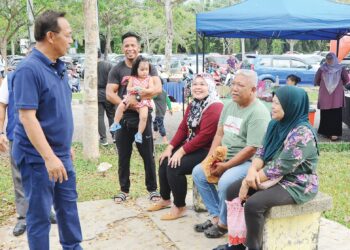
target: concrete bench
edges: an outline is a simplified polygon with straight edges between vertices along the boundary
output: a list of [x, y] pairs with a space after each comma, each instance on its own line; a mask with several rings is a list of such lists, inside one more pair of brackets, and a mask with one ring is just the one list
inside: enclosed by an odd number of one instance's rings
[[301, 205], [289, 205], [273, 207], [267, 212], [263, 235], [263, 250], [292, 250], [296, 249], [305, 250], [317, 250], [321, 213], [332, 208], [332, 198], [325, 194], [319, 192], [313, 200]]
[[[273, 207], [267, 212], [263, 235], [263, 250], [316, 250], [317, 248], [320, 223], [321, 213], [332, 208], [332, 198], [325, 194], [319, 192], [313, 200], [301, 205], [289, 205]], [[207, 211], [194, 184], [193, 189], [193, 204], [196, 212], [200, 212]]]

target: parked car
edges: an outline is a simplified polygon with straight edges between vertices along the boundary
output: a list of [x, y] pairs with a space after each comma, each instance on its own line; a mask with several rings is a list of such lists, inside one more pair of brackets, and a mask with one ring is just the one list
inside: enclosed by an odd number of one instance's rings
[[228, 65], [227, 61], [229, 57], [226, 55], [222, 55], [218, 54], [216, 55], [208, 55], [210, 56], [206, 57], [206, 61], [205, 64], [211, 64], [215, 67], [218, 67], [220, 71], [227, 71], [228, 67]]
[[8, 63], [7, 68], [8, 66], [7, 70], [9, 71], [12, 71], [16, 69], [16, 68], [19, 64], [25, 57], [23, 56], [17, 55], [13, 55], [15, 56], [9, 56], [8, 59]]
[[315, 75], [317, 70], [313, 66], [309, 64], [303, 59], [295, 56], [287, 55], [258, 55], [254, 61], [254, 69], [257, 73], [260, 80], [275, 82], [276, 76], [278, 76], [280, 84], [286, 84], [286, 77], [291, 74], [296, 75], [302, 79], [300, 84], [309, 85], [313, 85]]
[[303, 59], [307, 64], [312, 65], [316, 70], [320, 67], [322, 60], [326, 57], [320, 56], [322, 55], [308, 54], [297, 54], [299, 55], [294, 55], [295, 57]]
[[109, 56], [108, 54], [107, 60], [114, 65], [118, 64], [120, 61], [124, 60], [124, 56], [125, 57], [123, 54], [117, 55], [119, 54], [110, 54]]
[[176, 59], [172, 61], [171, 60], [170, 69], [170, 74], [181, 74], [185, 73], [187, 69], [186, 68], [185, 64], [182, 60]]

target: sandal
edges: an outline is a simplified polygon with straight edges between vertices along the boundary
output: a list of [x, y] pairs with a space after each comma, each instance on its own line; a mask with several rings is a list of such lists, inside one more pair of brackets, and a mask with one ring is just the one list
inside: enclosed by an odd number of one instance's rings
[[129, 198], [129, 195], [127, 193], [121, 192], [120, 193], [114, 196], [113, 197], [114, 202], [118, 204], [119, 204], [125, 201]]
[[333, 141], [338, 141], [339, 139], [339, 137], [337, 136], [330, 136], [330, 140]]
[[208, 220], [203, 223], [197, 224], [194, 226], [194, 230], [197, 232], [203, 232], [207, 229], [213, 225], [214, 224], [210, 221], [212, 220]]
[[226, 234], [228, 231], [228, 230], [217, 225], [212, 225], [212, 226], [205, 230], [204, 233], [207, 238], [219, 238]]
[[155, 201], [153, 202], [158, 201], [161, 199], [160, 193], [159, 195], [159, 192], [155, 191], [154, 191], [150, 192], [149, 193], [149, 200], [151, 201]]

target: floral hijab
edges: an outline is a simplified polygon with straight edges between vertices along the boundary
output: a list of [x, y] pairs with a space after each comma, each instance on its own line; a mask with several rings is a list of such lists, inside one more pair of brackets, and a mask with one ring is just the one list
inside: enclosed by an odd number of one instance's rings
[[332, 58], [333, 62], [332, 64], [328, 64], [325, 62], [321, 67], [322, 74], [322, 78], [325, 84], [327, 90], [329, 94], [332, 94], [336, 88], [340, 81], [342, 70], [342, 65], [339, 64], [338, 59], [334, 53], [332, 52], [331, 52], [326, 55], [326, 58]]
[[195, 130], [197, 126], [199, 126], [202, 116], [202, 115], [211, 104], [221, 102], [216, 91], [216, 85], [211, 75], [206, 73], [202, 73], [204, 74], [199, 74], [195, 75], [195, 76], [192, 83], [194, 82], [197, 77], [202, 77], [208, 85], [208, 89], [209, 95], [203, 99], [202, 100], [194, 99], [191, 103], [191, 107], [187, 120], [187, 125], [189, 130], [189, 134], [188, 141], [192, 140], [195, 136]]

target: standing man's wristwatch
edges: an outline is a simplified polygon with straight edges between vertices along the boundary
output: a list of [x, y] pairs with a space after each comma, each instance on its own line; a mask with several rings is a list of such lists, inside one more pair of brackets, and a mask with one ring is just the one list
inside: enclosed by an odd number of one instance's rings
[[138, 102], [142, 101], [141, 100], [141, 96], [138, 94], [136, 94], [135, 97]]

